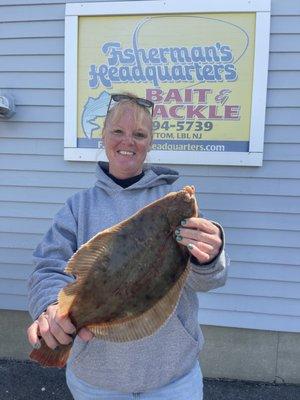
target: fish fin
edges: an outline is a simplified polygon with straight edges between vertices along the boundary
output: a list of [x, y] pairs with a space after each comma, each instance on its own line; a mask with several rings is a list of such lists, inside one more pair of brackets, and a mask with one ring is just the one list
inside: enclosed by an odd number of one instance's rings
[[110, 243], [110, 238], [112, 234], [117, 229], [107, 229], [97, 234], [87, 242], [80, 247], [73, 255], [70, 259], [64, 271], [65, 273], [83, 278], [85, 278], [95, 263], [103, 254], [107, 252], [108, 247]]
[[75, 282], [69, 284], [60, 291], [58, 297], [58, 305], [59, 313], [62, 315], [68, 315], [68, 314], [75, 299], [78, 291], [77, 286], [80, 286]]
[[153, 307], [137, 317], [129, 317], [110, 323], [95, 324], [87, 325], [87, 328], [91, 330], [97, 338], [115, 342], [123, 342], [141, 339], [144, 337], [152, 335], [156, 331], [163, 325], [164, 325], [171, 316], [176, 308], [182, 290], [189, 272], [189, 267], [187, 267], [178, 280], [164, 297], [157, 302]]
[[70, 259], [65, 269], [65, 273], [76, 276], [76, 281], [68, 284], [66, 287], [61, 290], [58, 297], [59, 309], [62, 315], [67, 315], [69, 312], [74, 301], [80, 290], [82, 281], [86, 278], [91, 270], [97, 265], [98, 261], [104, 258], [103, 255], [108, 253], [107, 251], [111, 243], [110, 236], [118, 230], [118, 227], [114, 227], [97, 234], [86, 243], [79, 248]]
[[29, 357], [40, 364], [45, 367], [52, 367], [63, 368], [66, 364], [72, 345], [73, 344], [67, 345], [60, 345], [57, 350], [53, 350], [49, 348], [46, 344], [44, 340], [41, 340], [41, 345], [40, 349], [35, 349], [31, 352]]

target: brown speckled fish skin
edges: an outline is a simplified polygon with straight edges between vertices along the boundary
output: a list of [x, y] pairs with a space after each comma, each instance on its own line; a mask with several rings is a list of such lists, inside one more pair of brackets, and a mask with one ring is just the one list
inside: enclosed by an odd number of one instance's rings
[[[65, 271], [76, 275], [76, 281], [66, 286], [61, 292], [59, 298], [59, 308], [61, 313], [68, 315], [78, 330], [83, 327], [88, 327], [98, 336], [107, 340], [124, 341], [149, 335], [155, 329], [163, 323], [170, 315], [159, 315], [166, 313], [170, 314], [175, 307], [187, 274], [187, 267], [190, 255], [186, 247], [179, 244], [174, 237], [174, 231], [180, 224], [183, 219], [189, 218], [197, 215], [197, 206], [193, 187], [187, 187], [180, 191], [171, 193], [145, 207], [130, 218], [96, 235], [76, 252], [70, 260]], [[101, 325], [110, 329], [115, 326], [122, 330], [122, 323], [129, 320], [129, 325], [124, 328], [125, 332], [114, 337], [114, 331], [101, 332]], [[62, 361], [58, 362], [48, 361], [36, 355], [41, 350], [34, 350], [35, 354], [32, 358], [45, 365], [63, 366]], [[143, 326], [145, 315], [150, 321], [148, 325]], [[136, 327], [130, 326], [131, 321], [137, 321]], [[151, 321], [157, 317], [157, 321]]]

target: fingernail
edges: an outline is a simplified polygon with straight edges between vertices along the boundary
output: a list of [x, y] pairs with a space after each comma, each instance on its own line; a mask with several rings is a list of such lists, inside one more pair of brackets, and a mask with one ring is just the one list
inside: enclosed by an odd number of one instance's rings
[[190, 243], [187, 245], [187, 246], [189, 250], [192, 250], [194, 247], [194, 245]]
[[180, 229], [176, 229], [175, 232], [176, 235], [180, 235]]
[[40, 342], [36, 342], [36, 343], [32, 345], [33, 348], [37, 350], [40, 349], [41, 345], [41, 343]]
[[181, 221], [181, 225], [186, 225], [187, 221], [185, 219]]
[[176, 239], [178, 242], [182, 240], [182, 236], [176, 236]]

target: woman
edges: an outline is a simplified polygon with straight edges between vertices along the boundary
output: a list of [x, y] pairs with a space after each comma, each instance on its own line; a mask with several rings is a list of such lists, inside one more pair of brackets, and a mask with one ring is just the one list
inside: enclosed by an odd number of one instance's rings
[[[75, 329], [69, 318], [58, 315], [56, 301], [59, 290], [73, 279], [63, 273], [66, 263], [76, 250], [98, 232], [123, 220], [151, 202], [174, 190], [172, 185], [178, 178], [178, 172], [163, 167], [145, 166], [144, 161], [152, 143], [152, 103], [130, 94], [112, 96], [116, 104], [108, 111], [103, 130], [103, 141], [109, 163], [97, 163], [97, 181], [94, 187], [78, 193], [71, 197], [56, 215], [52, 226], [34, 252], [35, 269], [29, 280], [29, 308], [34, 321], [28, 330], [28, 339], [34, 347], [39, 347], [39, 336], [43, 337], [49, 347], [54, 349], [60, 344], [71, 343]], [[153, 335], [140, 340], [123, 343], [116, 343], [95, 339], [89, 330], [83, 328], [76, 336], [67, 367], [67, 382], [75, 400], [106, 399], [125, 399], [140, 398], [146, 400], [158, 399], [171, 400], [202, 400], [202, 377], [197, 357], [204, 341], [198, 323], [198, 308], [197, 291], [206, 291], [224, 284], [226, 275], [223, 234], [220, 226], [202, 218], [192, 218], [182, 222], [175, 232], [177, 241], [188, 247], [191, 254], [191, 270], [175, 313], [162, 328]]]

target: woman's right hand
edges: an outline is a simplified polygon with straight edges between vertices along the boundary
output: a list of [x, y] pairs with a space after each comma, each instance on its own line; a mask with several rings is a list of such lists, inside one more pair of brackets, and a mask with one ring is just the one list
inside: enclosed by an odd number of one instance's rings
[[[27, 336], [30, 343], [34, 348], [40, 348], [40, 338], [43, 338], [49, 348], [53, 349], [57, 348], [60, 344], [67, 345], [74, 341], [72, 336], [77, 332], [69, 317], [60, 315], [58, 311], [58, 304], [55, 304], [48, 306], [47, 310], [40, 315], [30, 326], [27, 331]], [[93, 336], [92, 332], [85, 328], [81, 328], [78, 334], [82, 340], [87, 341], [91, 340]]]

